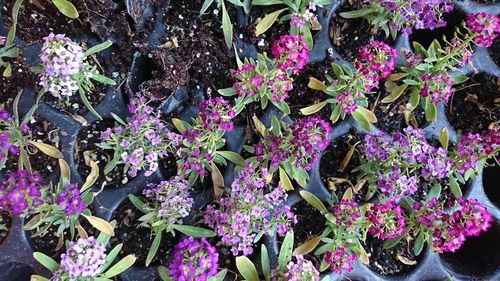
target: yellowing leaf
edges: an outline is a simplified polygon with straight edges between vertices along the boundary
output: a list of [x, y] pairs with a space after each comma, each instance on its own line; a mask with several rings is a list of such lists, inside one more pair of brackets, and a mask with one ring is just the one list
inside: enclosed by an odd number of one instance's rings
[[309, 77], [309, 80], [308, 87], [312, 89], [322, 91], [326, 90], [327, 86], [321, 81], [313, 77]]
[[264, 124], [254, 115], [252, 118], [252, 119], [257, 130], [261, 136], [266, 136], [266, 132], [267, 130]]
[[110, 223], [103, 219], [98, 217], [92, 216], [83, 215], [92, 226], [93, 226], [98, 230], [110, 236], [114, 236], [114, 229], [112, 225]]
[[255, 34], [258, 36], [266, 32], [276, 21], [281, 13], [289, 9], [287, 8], [283, 8], [272, 13], [268, 14], [259, 22], [255, 28]]
[[439, 138], [440, 143], [442, 147], [446, 150], [448, 149], [449, 141], [449, 133], [447, 128], [445, 126], [441, 131], [438, 138]]
[[87, 177], [85, 182], [79, 191], [82, 192], [84, 191], [94, 184], [97, 179], [99, 175], [99, 167], [96, 162], [91, 159], [89, 159], [89, 163], [91, 168], [91, 171]]
[[303, 255], [305, 255], [309, 253], [315, 249], [321, 240], [321, 236], [316, 236], [309, 239], [295, 249], [293, 253], [294, 256]]
[[222, 196], [224, 192], [224, 180], [222, 175], [216, 164], [212, 162], [211, 165], [212, 171], [211, 176], [213, 184], [214, 194], [214, 201], [218, 201]]
[[63, 178], [69, 180], [71, 179], [71, 175], [70, 168], [67, 162], [63, 159], [59, 159], [59, 165], [61, 172], [61, 178]]
[[279, 166], [279, 171], [280, 181], [283, 186], [286, 192], [287, 191], [294, 190], [294, 188], [285, 170], [280, 167]]
[[305, 115], [310, 115], [315, 113], [321, 110], [327, 103], [325, 101], [300, 109], [301, 113]]
[[29, 143], [37, 148], [45, 154], [51, 157], [56, 158], [63, 158], [63, 156], [61, 152], [56, 148], [52, 146], [41, 142], [37, 142], [29, 140]]

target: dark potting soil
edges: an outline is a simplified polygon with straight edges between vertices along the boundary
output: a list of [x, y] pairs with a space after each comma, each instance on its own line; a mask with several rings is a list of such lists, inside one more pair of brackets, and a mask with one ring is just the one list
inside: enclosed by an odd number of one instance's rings
[[[135, 255], [137, 259], [135, 265], [138, 266], [144, 266], [148, 252], [153, 241], [154, 237], [150, 228], [140, 226], [139, 218], [144, 215], [126, 198], [118, 207], [114, 213], [112, 219], [116, 220], [117, 224], [115, 228], [115, 236], [110, 239], [110, 242], [113, 246], [123, 242], [123, 247], [120, 253], [121, 258], [131, 254]], [[149, 266], [164, 265], [168, 264], [169, 255], [180, 238], [178, 233], [176, 237], [172, 237], [168, 234], [163, 233], [162, 240], [156, 256]]]
[[494, 160], [489, 160], [488, 165], [484, 168], [482, 177], [483, 185], [484, 190], [489, 200], [498, 207], [500, 207], [500, 189], [497, 187], [500, 180], [500, 165], [496, 164]]
[[360, 48], [374, 40], [383, 41], [392, 46], [394, 42], [391, 37], [386, 38], [384, 31], [371, 24], [366, 20], [361, 18], [351, 19], [346, 19], [340, 16], [339, 13], [351, 11], [360, 9], [364, 1], [358, 0], [352, 1], [343, 1], [343, 5], [334, 13], [331, 19], [329, 30], [329, 34], [336, 51], [346, 60], [351, 62], [358, 57], [358, 52]]
[[[308, 86], [310, 76], [322, 81], [326, 82], [325, 76], [328, 75], [332, 76], [331, 60], [327, 57], [324, 61], [315, 63], [307, 64], [306, 67], [302, 70], [298, 76], [294, 76], [294, 88], [289, 94], [287, 101], [290, 107], [292, 118], [297, 119], [304, 117], [305, 116], [299, 110], [305, 107], [321, 102], [329, 98], [329, 96], [321, 91], [310, 89]], [[317, 113], [325, 120], [329, 120], [331, 112], [331, 108], [327, 105]]]
[[[68, 100], [59, 98], [54, 96], [50, 93], [45, 93], [42, 99], [48, 104], [54, 108], [61, 110], [73, 115], [83, 115], [89, 111], [83, 102], [79, 93], [75, 92], [72, 96], [68, 97]], [[85, 95], [94, 109], [102, 101], [106, 94], [106, 87], [96, 82], [94, 83], [95, 89], [90, 93]]]
[[[258, 52], [262, 53], [266, 53], [271, 57], [271, 50], [273, 42], [278, 39], [282, 35], [290, 33], [290, 21], [286, 21], [282, 22], [278, 20], [265, 33], [258, 36], [255, 35], [255, 29], [258, 20], [260, 20], [269, 14], [286, 7], [287, 6], [281, 5], [270, 5], [268, 6], [252, 6], [249, 19], [250, 19], [250, 23], [247, 29], [248, 31], [243, 33], [244, 37], [244, 40], [256, 45]], [[288, 12], [286, 11], [281, 14], [281, 16], [285, 15]]]
[[[15, 59], [6, 60], [11, 63], [12, 69], [12, 77], [5, 77], [2, 75], [0, 75], [0, 85], [2, 85], [0, 88], [0, 104], [3, 104], [4, 108], [12, 112], [12, 105], [15, 97], [25, 89], [25, 87], [29, 87], [34, 86], [34, 82], [31, 78], [29, 66], [26, 61], [26, 58], [20, 55]], [[3, 74], [4, 68], [0, 69], [0, 73]]]
[[[358, 179], [355, 174], [350, 171], [359, 166], [360, 163], [357, 148], [353, 153], [352, 157], [343, 171], [338, 171], [343, 160], [353, 145], [364, 139], [356, 133], [358, 132], [352, 132], [336, 139], [335, 139], [325, 151], [320, 161], [320, 173], [322, 181], [328, 189], [336, 194], [338, 198], [341, 198], [347, 189], [356, 185]], [[354, 199], [359, 202], [364, 202], [367, 191], [367, 186], [366, 184], [357, 192], [353, 192]]]
[[493, 43], [493, 45], [489, 47], [489, 54], [496, 65], [500, 67], [500, 37], [497, 37]]
[[[416, 257], [413, 252], [413, 240], [408, 242], [403, 239], [395, 246], [389, 249], [383, 249], [384, 240], [381, 240], [368, 235], [365, 242], [361, 242], [369, 257], [369, 263], [368, 267], [374, 271], [382, 275], [395, 275], [397, 276], [408, 273], [414, 269], [423, 258], [423, 253]], [[425, 249], [421, 252], [424, 253]]]
[[[305, 201], [305, 200], [301, 200], [292, 206], [292, 211], [297, 217], [298, 222], [293, 226], [294, 236], [294, 244], [296, 248], [301, 245], [309, 239], [313, 237], [320, 236], [325, 228], [326, 219], [324, 217], [320, 212]], [[315, 267], [319, 268], [320, 260], [313, 254], [314, 250], [307, 254], [306, 258], [314, 263]]]
[[168, 35], [163, 40], [163, 48], [151, 52], [153, 63], [151, 80], [144, 82], [141, 86], [145, 95], [153, 99], [162, 100], [171, 95], [179, 86], [188, 85], [192, 88], [197, 86], [207, 89], [207, 95], [221, 88], [230, 87], [232, 83], [229, 73], [235, 66], [234, 51], [225, 45], [219, 16], [214, 15], [213, 8], [209, 9], [206, 14], [200, 17], [198, 13], [204, 1], [199, 0], [193, 1], [186, 0], [173, 2], [165, 17]]
[[432, 30], [424, 29], [413, 29], [413, 33], [409, 36], [410, 42], [410, 46], [414, 40], [419, 43], [426, 48], [436, 39], [443, 47], [446, 46], [446, 42], [443, 40], [443, 36], [445, 36], [449, 42], [453, 37], [457, 27], [460, 27], [462, 23], [466, 18], [466, 14], [457, 7], [455, 7], [453, 11], [444, 14], [443, 18], [446, 23], [446, 26], [438, 28]]
[[104, 175], [104, 168], [108, 162], [112, 160], [114, 152], [113, 150], [105, 150], [95, 145], [101, 142], [100, 139], [101, 133], [105, 131], [106, 129], [115, 127], [115, 122], [111, 119], [103, 119], [95, 122], [81, 129], [77, 136], [77, 140], [74, 144], [75, 152], [75, 161], [79, 173], [84, 180], [89, 175], [91, 171], [90, 167], [86, 165], [85, 156], [86, 154], [91, 157], [94, 161], [98, 161], [99, 171], [99, 176], [94, 184], [95, 186], [99, 188], [104, 184], [111, 187], [118, 187], [125, 183], [128, 179], [126, 175], [123, 174], [123, 165], [119, 165], [112, 171], [106, 175]]
[[380, 83], [380, 90], [379, 92], [368, 95], [369, 109], [374, 112], [378, 120], [374, 125], [379, 129], [387, 133], [398, 132], [403, 132], [403, 129], [411, 125], [416, 128], [420, 127], [426, 122], [425, 115], [421, 107], [419, 106], [411, 113], [409, 115], [409, 125], [406, 121], [404, 112], [407, 110], [406, 106], [409, 100], [409, 95], [405, 94], [395, 101], [387, 104], [379, 102], [387, 95], [383, 83]]
[[451, 125], [460, 133], [466, 133], [470, 132], [481, 133], [485, 131], [491, 123], [500, 121], [500, 107], [495, 105], [495, 99], [497, 99], [500, 91], [500, 78], [483, 74], [479, 74], [470, 77], [465, 83], [458, 85], [455, 92], [450, 100], [446, 109], [446, 115]]
[[0, 212], [0, 244], [4, 241], [8, 234], [12, 223], [12, 218], [8, 212]]
[[491, 4], [499, 2], [499, 0], [470, 0], [473, 2], [484, 4]]

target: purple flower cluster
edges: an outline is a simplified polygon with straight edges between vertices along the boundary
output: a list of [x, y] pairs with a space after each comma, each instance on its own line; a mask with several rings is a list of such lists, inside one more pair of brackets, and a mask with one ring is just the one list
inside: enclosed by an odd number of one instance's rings
[[340, 201], [332, 205], [331, 211], [335, 218], [336, 224], [339, 226], [343, 226], [349, 228], [354, 225], [354, 224], [361, 216], [361, 212], [358, 206], [357, 202], [351, 199], [341, 199]]
[[69, 275], [69, 280], [79, 280], [82, 278], [92, 279], [98, 275], [100, 266], [104, 264], [106, 256], [106, 250], [104, 246], [93, 237], [91, 236], [86, 239], [81, 238], [75, 242], [71, 242], [69, 247], [65, 253], [61, 255], [61, 262], [60, 269]]
[[155, 200], [150, 204], [145, 204], [144, 209], [147, 211], [154, 211], [157, 217], [161, 219], [167, 220], [169, 224], [182, 224], [182, 219], [188, 216], [193, 205], [194, 201], [189, 192], [188, 182], [180, 177], [174, 177], [167, 181], [163, 181], [156, 185], [151, 186], [144, 190], [144, 195]]
[[231, 251], [236, 257], [240, 252], [244, 255], [249, 255], [253, 253], [253, 245], [258, 234], [276, 230], [279, 235], [283, 235], [291, 229], [291, 224], [295, 224], [297, 220], [290, 207], [283, 204], [287, 197], [283, 188], [279, 186], [270, 192], [266, 192], [267, 183], [263, 178], [267, 175], [265, 170], [261, 175], [256, 172], [252, 166], [252, 162], [248, 162], [241, 174], [233, 183], [231, 192], [229, 196], [221, 198], [218, 209], [215, 205], [209, 205], [206, 210], [204, 218], [205, 223], [212, 227], [221, 238], [223, 244], [231, 247]]
[[65, 189], [58, 194], [57, 195], [55, 203], [59, 205], [63, 209], [65, 213], [69, 216], [82, 213], [87, 207], [86, 203], [82, 199], [80, 194], [80, 190], [78, 188], [75, 184], [66, 184]]
[[215, 247], [210, 244], [205, 238], [202, 238], [198, 241], [192, 237], [188, 237], [176, 245], [173, 254], [172, 261], [169, 266], [170, 273], [170, 277], [177, 281], [207, 280], [210, 277], [216, 275], [219, 267], [218, 262], [218, 254]]
[[433, 249], [439, 253], [446, 252], [454, 252], [462, 246], [467, 236], [478, 236], [482, 231], [486, 231], [491, 225], [493, 219], [491, 214], [487, 210], [485, 206], [479, 203], [477, 199], [466, 199], [460, 196], [456, 201], [458, 204], [457, 208], [450, 214], [444, 211], [443, 204], [434, 199], [430, 200], [425, 207], [419, 202], [414, 203], [413, 208], [416, 212], [416, 221], [430, 231], [432, 235]]
[[415, 129], [409, 127], [404, 130], [405, 134], [397, 132], [392, 135], [392, 138], [384, 133], [369, 134], [365, 136], [365, 157], [368, 165], [375, 165], [376, 171], [370, 170], [375, 173], [371, 180], [376, 181], [382, 192], [387, 195], [389, 200], [397, 202], [402, 198], [412, 195], [417, 189], [419, 175], [423, 176], [427, 180], [440, 180], [447, 177], [449, 172], [455, 165], [453, 160], [447, 155], [447, 151], [440, 147], [437, 148], [431, 145], [426, 141], [423, 129]]
[[[11, 134], [7, 131], [1, 131], [2, 127], [6, 127], [8, 126], [7, 121], [11, 118], [11, 114], [7, 111], [4, 109], [0, 109], [0, 162], [4, 160], [8, 157], [9, 154], [14, 155], [18, 154], [20, 150], [20, 148], [12, 142], [11, 138]], [[2, 168], [0, 165], [0, 169]]]
[[286, 35], [282, 35], [278, 40], [274, 42], [272, 47], [271, 52], [276, 59], [278, 60], [277, 67], [285, 73], [289, 70], [291, 70], [293, 74], [298, 74], [305, 66], [309, 57], [310, 53], [307, 45], [301, 36], [292, 34], [288, 34]]
[[467, 24], [471, 31], [477, 35], [474, 39], [474, 42], [480, 46], [487, 47], [491, 46], [496, 37], [500, 34], [500, 18], [497, 16], [493, 16], [483, 12], [481, 13], [477, 13], [469, 14], [467, 18]]
[[0, 211], [10, 211], [12, 216], [16, 216], [30, 212], [36, 207], [43, 204], [42, 193], [42, 188], [41, 184], [43, 179], [38, 173], [31, 173], [25, 170], [17, 170], [10, 173], [7, 179], [8, 180], [0, 181]]
[[[356, 111], [358, 107], [356, 103], [355, 98], [347, 89], [345, 92], [341, 93], [338, 94], [336, 98], [340, 104], [341, 107], [344, 113], [344, 114], [349, 115]], [[356, 95], [359, 96], [359, 94]]]
[[299, 168], [305, 169], [307, 171], [311, 170], [318, 160], [320, 152], [326, 148], [330, 144], [329, 137], [331, 130], [329, 123], [316, 116], [310, 116], [301, 119], [291, 126], [285, 126], [285, 130], [281, 136], [269, 135], [262, 138], [255, 146], [255, 153], [257, 161], [261, 163], [269, 163], [271, 168], [275, 168], [284, 162], [288, 162]]
[[478, 166], [478, 162], [482, 159], [485, 159], [494, 155], [497, 148], [500, 144], [500, 128], [492, 128], [483, 136], [476, 134], [470, 133], [461, 136], [455, 150], [455, 168], [458, 173], [463, 174], [470, 170], [477, 170]]
[[314, 266], [312, 262], [306, 259], [302, 256], [298, 255], [299, 256], [295, 256], [296, 261], [290, 261], [286, 266], [286, 271], [284, 275], [286, 281], [319, 281], [320, 277], [319, 273]]
[[222, 132], [229, 132], [233, 130], [233, 124], [232, 120], [236, 115], [234, 110], [228, 101], [220, 97], [216, 97], [214, 98], [210, 98], [200, 104], [200, 114], [201, 122], [203, 130], [213, 131], [218, 130]]
[[300, 29], [305, 27], [308, 22], [312, 26], [317, 24], [318, 22], [317, 16], [313, 13], [316, 9], [316, 5], [314, 2], [310, 2], [308, 6], [302, 13], [294, 12], [290, 20], [290, 22], [291, 26]]
[[135, 177], [139, 171], [147, 168], [145, 175], [150, 177], [158, 168], [158, 163], [159, 159], [167, 156], [170, 147], [170, 143], [167, 138], [168, 130], [165, 123], [160, 118], [160, 113], [155, 111], [152, 107], [147, 105], [147, 99], [139, 94], [135, 99], [132, 99], [128, 107], [130, 112], [133, 116], [127, 119], [127, 126], [121, 125], [114, 128], [109, 128], [101, 134], [100, 140], [102, 140], [101, 147], [107, 149], [112, 149], [121, 153], [121, 162], [125, 164], [125, 168], [129, 176]]
[[445, 26], [446, 23], [443, 19], [443, 14], [453, 10], [453, 6], [450, 0], [428, 0], [424, 1], [420, 0], [378, 0], [373, 2], [375, 2], [381, 5], [388, 11], [390, 25], [393, 30], [401, 31], [405, 34], [410, 35], [413, 28], [420, 29], [430, 29], [432, 30], [436, 28]]
[[232, 77], [238, 80], [233, 83], [233, 87], [238, 95], [238, 96], [242, 96], [251, 97], [257, 95], [261, 89], [264, 82], [264, 76], [259, 74], [256, 70], [254, 65], [250, 63], [244, 63], [241, 68], [236, 70], [231, 73]]
[[372, 205], [369, 210], [365, 213], [365, 217], [370, 223], [369, 229], [369, 233], [374, 237], [384, 240], [388, 240], [393, 239], [403, 234], [405, 230], [406, 221], [404, 217], [404, 210], [398, 205], [391, 201], [389, 201], [384, 204], [378, 203]]
[[453, 89], [452, 90], [453, 83], [452, 79], [444, 72], [440, 74], [433, 73], [429, 74], [423, 74], [421, 77], [423, 85], [420, 90], [419, 94], [424, 97], [430, 96], [434, 104], [436, 104], [441, 102], [446, 103], [450, 97], [452, 93]]
[[332, 251], [329, 250], [325, 252], [324, 257], [325, 262], [329, 265], [330, 269], [335, 273], [340, 274], [345, 271], [348, 272], [352, 271], [353, 267], [352, 266], [356, 259], [356, 256], [352, 250], [346, 245], [342, 246], [338, 246]]
[[397, 51], [393, 48], [383, 42], [377, 41], [372, 41], [372, 42], [362, 47], [359, 51], [358, 55], [358, 59], [355, 64], [358, 71], [362, 73], [365, 77], [369, 77], [370, 80], [375, 81], [386, 78], [388, 76], [392, 73], [396, 65], [395, 60], [397, 57]]
[[40, 84], [44, 89], [44, 91], [49, 92], [56, 97], [61, 98], [67, 96], [71, 96], [77, 91], [79, 87], [73, 75], [80, 73], [84, 67], [83, 58], [84, 60], [84, 53], [82, 47], [62, 34], [56, 34], [51, 33], [43, 39], [45, 40], [41, 50], [40, 57], [42, 64], [43, 70], [40, 77]]

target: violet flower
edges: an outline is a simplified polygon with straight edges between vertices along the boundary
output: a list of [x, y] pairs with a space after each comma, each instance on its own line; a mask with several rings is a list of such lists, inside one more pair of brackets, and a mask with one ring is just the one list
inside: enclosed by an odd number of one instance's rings
[[304, 68], [307, 63], [308, 58], [310, 53], [307, 45], [301, 36], [292, 34], [288, 34], [286, 35], [282, 35], [278, 40], [274, 42], [272, 47], [271, 52], [278, 61], [277, 68], [281, 69], [285, 73], [289, 70], [291, 70], [293, 74], [297, 74]]
[[356, 256], [352, 250], [348, 246], [344, 245], [345, 246], [337, 246], [333, 251], [329, 250], [325, 252], [324, 257], [325, 262], [329, 265], [329, 267], [334, 273], [341, 274], [344, 272], [348, 272], [352, 271], [353, 267], [352, 267], [356, 259]]
[[57, 194], [55, 203], [59, 205], [63, 209], [65, 213], [69, 216], [82, 213], [87, 207], [87, 206], [81, 197], [79, 188], [74, 184], [67, 184], [64, 190]]
[[16, 170], [8, 175], [8, 179], [0, 182], [0, 211], [9, 211], [14, 216], [23, 215], [33, 211], [38, 206], [43, 205], [42, 192], [42, 188], [41, 184], [43, 179], [38, 173], [31, 173], [25, 170]]
[[473, 13], [468, 15], [467, 20], [467, 25], [472, 32], [476, 34], [476, 36], [473, 41], [480, 46], [485, 47], [490, 47], [495, 39], [500, 33], [500, 18], [497, 16], [493, 16], [483, 12], [479, 13]]
[[69, 275], [69, 280], [80, 280], [81, 278], [92, 279], [99, 274], [99, 268], [104, 264], [106, 256], [106, 250], [104, 246], [93, 237], [91, 236], [86, 239], [81, 238], [75, 242], [71, 242], [69, 247], [65, 253], [61, 255], [61, 261], [60, 270]]
[[177, 281], [207, 280], [209, 278], [217, 274], [218, 268], [218, 254], [215, 247], [213, 246], [204, 238], [197, 240], [192, 237], [188, 237], [176, 245], [172, 255], [173, 256], [172, 261], [169, 266], [170, 273], [170, 277]]
[[404, 210], [398, 205], [391, 201], [389, 201], [384, 204], [377, 203], [372, 205], [369, 210], [365, 214], [366, 219], [371, 223], [368, 229], [370, 234], [374, 237], [384, 240], [394, 239], [399, 236], [403, 234], [405, 230], [406, 221], [404, 217]]
[[320, 281], [320, 275], [314, 266], [312, 262], [306, 259], [303, 256], [299, 255], [295, 257], [296, 261], [290, 261], [286, 266], [286, 271], [284, 275], [286, 281]]

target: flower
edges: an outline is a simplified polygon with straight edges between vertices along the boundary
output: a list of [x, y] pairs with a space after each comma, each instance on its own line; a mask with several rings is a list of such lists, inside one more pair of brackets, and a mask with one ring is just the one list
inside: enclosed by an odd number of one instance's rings
[[307, 260], [302, 256], [298, 255], [300, 256], [295, 256], [296, 262], [292, 261], [288, 262], [286, 266], [286, 271], [284, 275], [285, 279], [283, 280], [292, 281], [319, 281], [320, 279], [319, 273], [314, 266], [311, 261]]
[[278, 40], [274, 42], [272, 47], [271, 52], [276, 59], [278, 60], [277, 67], [278, 68], [285, 72], [290, 69], [293, 74], [298, 74], [304, 67], [307, 63], [310, 53], [307, 45], [301, 36], [292, 34], [288, 34], [286, 35], [282, 35]]
[[188, 216], [194, 203], [193, 199], [188, 191], [189, 189], [188, 182], [180, 177], [176, 176], [167, 181], [163, 181], [156, 185], [151, 185], [146, 189], [143, 192], [146, 197], [154, 200], [155, 201], [144, 205], [145, 211], [152, 210], [156, 211], [156, 217], [167, 220], [171, 224], [182, 224], [182, 219]]
[[242, 96], [251, 97], [257, 95], [261, 88], [264, 81], [264, 76], [256, 72], [255, 66], [249, 63], [244, 63], [240, 69], [236, 70], [231, 73], [232, 77], [238, 80], [233, 83], [233, 87], [238, 95], [238, 96]]
[[25, 170], [17, 170], [10, 173], [7, 179], [8, 180], [0, 181], [0, 210], [10, 211], [13, 216], [17, 216], [34, 210], [34, 208], [42, 204], [43, 204], [42, 193], [42, 188], [41, 184], [43, 179], [38, 173], [31, 173]]
[[71, 242], [69, 247], [65, 253], [61, 255], [61, 263], [60, 268], [70, 276], [70, 280], [80, 280], [80, 278], [92, 278], [99, 274], [99, 269], [104, 262], [106, 257], [105, 247], [93, 237], [91, 236], [86, 239], [81, 238], [76, 242]]
[[87, 207], [87, 206], [80, 196], [80, 191], [75, 184], [67, 184], [64, 190], [57, 195], [56, 199], [56, 203], [63, 209], [65, 213], [69, 216], [82, 213]]
[[200, 104], [200, 114], [202, 126], [204, 130], [215, 131], [213, 130], [219, 129], [223, 132], [230, 132], [233, 128], [233, 124], [232, 120], [236, 115], [235, 111], [231, 106], [229, 102], [221, 97], [216, 97], [214, 98], [210, 98]]
[[332, 271], [338, 274], [342, 274], [344, 271], [348, 272], [352, 271], [353, 267], [352, 266], [355, 260], [356, 260], [356, 256], [350, 248], [346, 245], [342, 246], [338, 246], [333, 249], [333, 252], [329, 250], [325, 252], [324, 257], [325, 262], [327, 263]]
[[420, 90], [419, 94], [424, 97], [430, 96], [434, 104], [436, 104], [441, 102], [446, 103], [451, 95], [453, 91], [452, 89], [453, 83], [452, 79], [445, 73], [435, 74], [436, 73], [427, 74], [427, 73], [420, 76], [423, 82], [423, 86]]
[[379, 41], [373, 41], [368, 44], [363, 46], [359, 51], [358, 55], [359, 59], [355, 61], [356, 69], [373, 81], [377, 81], [385, 78], [391, 74], [395, 67], [395, 58], [397, 58], [397, 52], [395, 49], [384, 43]]
[[184, 281], [205, 280], [217, 274], [218, 268], [218, 254], [215, 247], [213, 246], [204, 238], [197, 240], [192, 237], [188, 237], [176, 245], [173, 254], [172, 262], [169, 264], [170, 275], [173, 280], [180, 281]]
[[245, 168], [237, 179], [235, 179], [231, 186], [231, 193], [227, 196], [220, 199], [219, 206], [213, 205], [207, 206], [204, 217], [205, 223], [216, 231], [217, 235], [221, 237], [221, 241], [223, 245], [231, 246], [232, 255], [237, 256], [240, 252], [244, 255], [249, 255], [253, 253], [253, 245], [258, 234], [268, 232], [274, 227], [279, 235], [283, 235], [292, 228], [290, 226], [298, 221], [289, 206], [284, 205], [287, 195], [284, 190], [283, 187], [279, 186], [270, 192], [266, 192], [267, 185], [261, 174], [254, 169], [251, 162], [247, 162]]
[[467, 20], [467, 24], [471, 31], [477, 35], [474, 39], [474, 42], [480, 46], [485, 47], [491, 46], [496, 37], [500, 34], [500, 18], [497, 16], [493, 16], [483, 12], [479, 13], [473, 13], [468, 15]]
[[346, 92], [340, 93], [338, 94], [336, 98], [340, 104], [341, 107], [345, 115], [349, 115], [356, 111], [358, 107], [354, 99], [354, 96], [348, 91], [344, 91]]
[[369, 227], [369, 233], [373, 236], [385, 240], [395, 239], [397, 237], [403, 234], [405, 230], [405, 223], [404, 212], [402, 208], [398, 205], [392, 201], [389, 201], [384, 204], [377, 203], [370, 206], [370, 208], [365, 214], [366, 219], [372, 224]]
[[6, 37], [4, 36], [0, 36], [0, 46], [5, 45], [6, 41]]
[[44, 42], [40, 54], [43, 69], [40, 78], [40, 84], [44, 89], [44, 91], [49, 92], [54, 96], [60, 98], [67, 96], [71, 96], [77, 91], [79, 87], [73, 75], [80, 73], [84, 68], [85, 66], [83, 62], [85, 56], [82, 48], [76, 43], [62, 34], [57, 34], [51, 33], [46, 37], [44, 37]]
[[309, 116], [299, 120], [291, 127], [292, 133], [292, 138], [289, 143], [293, 146], [292, 150], [295, 156], [295, 166], [304, 168], [307, 171], [311, 170], [316, 163], [318, 162], [320, 153], [330, 144], [329, 137], [331, 130], [329, 123], [317, 116]]

